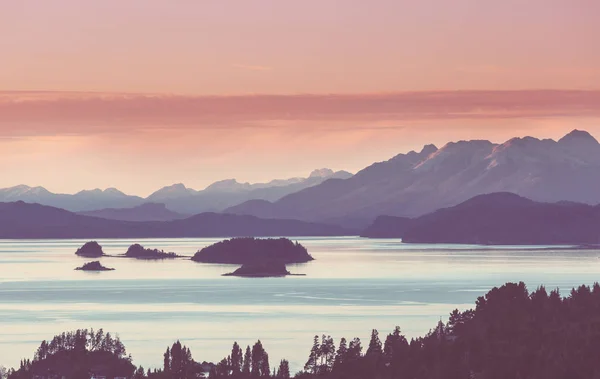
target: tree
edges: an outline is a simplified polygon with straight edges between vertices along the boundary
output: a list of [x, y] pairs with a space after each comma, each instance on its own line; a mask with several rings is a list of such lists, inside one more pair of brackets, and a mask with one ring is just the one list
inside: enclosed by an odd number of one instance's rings
[[319, 351], [320, 359], [320, 371], [328, 372], [332, 368], [335, 356], [335, 345], [333, 340], [331, 336], [327, 336], [323, 335], [322, 338], [320, 347]]
[[371, 339], [366, 354], [368, 356], [374, 355], [378, 355], [382, 354], [382, 344], [379, 338], [378, 330], [374, 329], [372, 330]]
[[313, 374], [316, 375], [318, 371], [318, 361], [320, 354], [321, 350], [319, 342], [319, 338], [318, 335], [315, 335], [313, 341], [313, 345], [310, 352], [309, 357], [304, 367], [304, 370]]
[[143, 367], [141, 366], [137, 368], [134, 374], [133, 379], [144, 379], [145, 377], [145, 372]]
[[347, 343], [346, 339], [342, 337], [337, 351], [336, 354], [334, 362], [334, 367], [337, 367], [343, 363], [347, 357], [348, 352]]
[[231, 368], [232, 374], [233, 376], [237, 376], [242, 371], [243, 359], [243, 354], [242, 350], [239, 345], [235, 341], [234, 344], [232, 348], [231, 357]]
[[396, 326], [393, 332], [387, 336], [386, 340], [385, 340], [383, 353], [388, 363], [397, 357], [398, 353], [399, 355], [403, 349], [409, 345], [405, 337], [401, 334], [401, 330], [399, 326]]
[[269, 377], [271, 373], [268, 360], [268, 355], [264, 349], [260, 340], [259, 340], [252, 346], [251, 359], [251, 376], [255, 378], [260, 377]]
[[252, 365], [252, 356], [250, 346], [247, 346], [244, 357], [243, 362], [242, 373], [247, 376], [250, 374]]
[[216, 378], [223, 378], [229, 376], [229, 365], [227, 359], [228, 358], [223, 358], [216, 366], [214, 372]]
[[359, 338], [355, 338], [351, 341], [350, 341], [346, 358], [349, 361], [356, 360], [360, 358], [361, 357], [362, 349], [361, 342]]
[[267, 352], [263, 350], [263, 354], [261, 360], [260, 369], [260, 373], [261, 377], [266, 377], [266, 378], [270, 377], [271, 372], [270, 371], [269, 358]]
[[290, 377], [289, 362], [284, 359], [280, 361], [280, 363], [279, 368], [277, 372], [276, 378], [279, 379], [290, 379], [291, 375]]

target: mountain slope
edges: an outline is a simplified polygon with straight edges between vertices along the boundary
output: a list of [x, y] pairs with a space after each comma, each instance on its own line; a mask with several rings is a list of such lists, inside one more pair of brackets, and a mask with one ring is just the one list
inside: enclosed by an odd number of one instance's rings
[[186, 218], [190, 216], [171, 211], [162, 203], [143, 203], [145, 204], [130, 208], [107, 208], [99, 210], [79, 212], [78, 213], [82, 215], [102, 218], [115, 220], [130, 221], [168, 221]]
[[37, 203], [60, 208], [75, 212], [99, 211], [110, 208], [115, 209], [136, 207], [146, 203], [164, 203], [169, 210], [185, 214], [194, 214], [209, 211], [221, 211], [228, 207], [253, 199], [262, 199], [274, 201], [286, 195], [321, 183], [330, 178], [347, 178], [353, 175], [344, 171], [335, 172], [329, 169], [320, 169], [312, 172], [308, 178], [294, 178], [282, 180], [273, 180], [267, 183], [240, 183], [233, 179], [224, 180], [212, 184], [202, 191], [198, 191], [188, 188], [182, 183], [174, 184], [160, 189], [144, 199], [140, 197], [127, 195], [115, 188], [87, 190], [81, 191], [75, 194], [55, 194], [42, 187], [31, 187], [24, 185], [0, 189], [0, 202], [24, 201], [30, 203]]
[[537, 202], [509, 193], [493, 193], [495, 194], [480, 195], [453, 207], [447, 208], [410, 220], [389, 216], [379, 219], [361, 234], [366, 237], [397, 237], [408, 243], [451, 243], [474, 244], [543, 245], [558, 244], [600, 244], [600, 207], [577, 203], [562, 202], [558, 203], [549, 203]]
[[349, 235], [354, 233], [340, 227], [294, 220], [262, 219], [251, 216], [244, 216], [210, 213], [199, 214], [186, 219], [160, 222], [138, 222], [111, 220], [77, 214], [62, 209], [19, 201], [10, 203], [0, 203], [0, 238], [11, 239], [65, 238], [151, 238], [218, 237], [255, 236], [312, 236]]
[[111, 207], [115, 208], [132, 207], [144, 203], [141, 197], [127, 195], [120, 191], [114, 188], [89, 190], [84, 190], [72, 195], [68, 194], [56, 194], [49, 191], [42, 187], [31, 187], [23, 185], [13, 187], [0, 189], [0, 202], [5, 202], [22, 201], [30, 203], [37, 203], [65, 209], [71, 211], [82, 211], [93, 210]]
[[365, 226], [381, 214], [408, 217], [416, 217], [444, 207], [452, 206], [480, 194], [499, 192], [512, 192], [539, 201], [554, 202], [564, 200], [593, 204], [600, 203], [600, 145], [589, 133], [575, 130], [558, 141], [537, 139], [532, 137], [514, 138], [500, 145], [485, 141], [461, 141], [447, 144], [439, 149], [432, 145], [425, 146], [422, 151], [398, 155], [388, 161], [376, 163], [360, 171], [352, 177], [341, 181], [330, 180], [318, 185], [286, 196], [272, 203], [247, 203], [225, 210], [237, 214], [250, 214], [265, 217], [278, 217], [317, 221], [340, 219], [362, 220]]
[[287, 195], [319, 184], [331, 178], [348, 178], [353, 175], [344, 171], [333, 172], [329, 169], [314, 170], [308, 178], [294, 178], [282, 180], [274, 180], [267, 183], [241, 183], [233, 179], [229, 179], [215, 182], [202, 191], [194, 191], [180, 184], [164, 188], [154, 193], [147, 198], [148, 201], [165, 203], [168, 209], [182, 213], [199, 213], [209, 211], [222, 211], [229, 207], [251, 200], [260, 200], [275, 201]]

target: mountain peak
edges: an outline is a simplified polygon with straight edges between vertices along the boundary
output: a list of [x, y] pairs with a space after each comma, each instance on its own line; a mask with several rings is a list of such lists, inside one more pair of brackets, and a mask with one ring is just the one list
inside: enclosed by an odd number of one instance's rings
[[103, 192], [107, 194], [120, 195], [125, 195], [124, 193], [116, 188], [112, 187], [105, 189]]
[[172, 185], [163, 187], [150, 195], [147, 199], [151, 201], [162, 200], [185, 195], [190, 195], [196, 192], [195, 191], [186, 187], [183, 183], [177, 183]]
[[22, 184], [8, 188], [2, 189], [2, 191], [11, 195], [12, 196], [18, 196], [27, 194], [30, 195], [38, 195], [45, 194], [49, 193], [45, 188], [40, 186], [33, 187], [26, 185]]
[[206, 187], [205, 191], [235, 191], [249, 189], [252, 187], [249, 183], [241, 183], [234, 179], [226, 179], [219, 181], [213, 183], [207, 187]]
[[181, 191], [186, 191], [187, 189], [187, 187], [182, 183], [175, 183], [175, 184], [168, 186], [163, 187], [162, 190]]
[[589, 132], [581, 130], [574, 129], [574, 130], [567, 134], [558, 141], [561, 144], [584, 143], [598, 145], [598, 142]]
[[314, 177], [318, 177], [323, 178], [328, 177], [334, 174], [334, 171], [328, 168], [323, 168], [319, 169], [316, 169], [311, 172], [309, 177], [314, 178]]
[[427, 144], [426, 146], [425, 144], [420, 153], [421, 155], [425, 155], [427, 156], [437, 151], [439, 149], [433, 144]]

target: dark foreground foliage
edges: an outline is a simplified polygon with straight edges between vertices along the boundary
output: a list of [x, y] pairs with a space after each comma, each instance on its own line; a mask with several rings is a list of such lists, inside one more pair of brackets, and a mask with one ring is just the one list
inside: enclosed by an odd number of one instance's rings
[[[330, 336], [315, 337], [303, 371], [293, 377], [306, 379], [600, 379], [600, 287], [597, 283], [593, 287], [583, 286], [572, 290], [568, 297], [562, 298], [557, 290], [549, 293], [542, 287], [529, 294], [524, 283], [509, 283], [499, 288], [495, 288], [477, 300], [475, 309], [462, 312], [455, 310], [451, 314], [447, 324], [441, 322], [424, 337], [406, 340], [398, 326], [384, 338], [374, 329], [369, 343], [364, 346], [358, 338], [350, 340], [342, 338], [337, 345]], [[111, 356], [115, 366], [110, 369], [127, 371], [127, 378], [184, 379], [206, 376], [212, 378], [291, 378], [287, 360], [280, 361], [274, 369], [270, 367], [268, 355], [260, 341], [244, 350], [235, 342], [230, 354], [217, 364], [195, 362], [189, 349], [177, 342], [165, 352], [162, 370], [146, 371], [142, 368], [134, 369], [119, 340], [100, 333], [79, 331], [56, 337], [50, 344], [43, 342], [32, 361], [24, 361], [20, 369], [9, 374], [9, 379], [31, 378], [39, 367], [49, 367], [56, 361], [65, 362], [77, 358], [75, 370], [60, 372], [67, 378], [91, 378], [91, 367], [99, 362], [108, 362], [106, 357]]]

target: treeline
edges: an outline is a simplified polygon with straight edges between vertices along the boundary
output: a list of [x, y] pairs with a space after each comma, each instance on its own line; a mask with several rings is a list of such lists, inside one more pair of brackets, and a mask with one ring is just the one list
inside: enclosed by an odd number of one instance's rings
[[[461, 312], [454, 310], [446, 323], [441, 322], [425, 336], [408, 340], [397, 327], [383, 338], [373, 329], [368, 345], [364, 346], [358, 337], [349, 341], [342, 337], [337, 345], [331, 336], [315, 336], [303, 370], [292, 376], [301, 379], [600, 379], [600, 285], [584, 286], [572, 290], [567, 297], [562, 297], [557, 290], [548, 292], [543, 286], [530, 293], [524, 283], [509, 283], [478, 298], [474, 309]], [[288, 361], [282, 360], [271, 370], [268, 355], [260, 341], [244, 350], [235, 342], [229, 355], [216, 364], [194, 362], [191, 351], [178, 341], [165, 352], [163, 366], [160, 370], [146, 371], [142, 368], [132, 369], [130, 376], [136, 379], [192, 379], [204, 372], [211, 378], [273, 378], [286, 379], [291, 377]], [[53, 352], [74, 349], [75, 345], [89, 349], [99, 344], [83, 343], [83, 337], [71, 337], [67, 334], [54, 344]], [[124, 349], [107, 349], [110, 353], [129, 362]], [[22, 378], [20, 369], [9, 374], [9, 379]], [[46, 352], [47, 360], [53, 353]], [[103, 346], [115, 346], [106, 342]], [[40, 359], [39, 352], [34, 359]]]
[[30, 379], [37, 376], [54, 376], [70, 378], [90, 378], [91, 368], [99, 366], [103, 367], [105, 375], [115, 377], [134, 372], [135, 367], [131, 362], [131, 356], [127, 355], [125, 347], [118, 337], [104, 332], [102, 328], [97, 331], [85, 329], [79, 329], [72, 332], [66, 332], [56, 336], [49, 342], [44, 340], [36, 351], [33, 358], [21, 360], [18, 370], [10, 369], [5, 375], [9, 379]]

